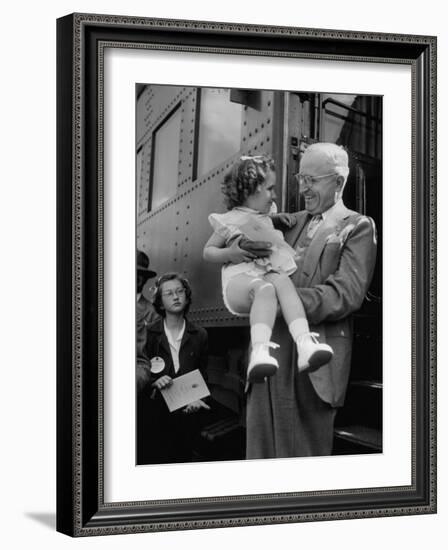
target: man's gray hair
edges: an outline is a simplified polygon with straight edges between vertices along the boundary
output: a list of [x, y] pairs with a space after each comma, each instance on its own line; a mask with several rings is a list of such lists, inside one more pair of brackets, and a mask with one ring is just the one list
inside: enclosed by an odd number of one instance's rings
[[320, 142], [309, 145], [302, 156], [310, 154], [317, 154], [323, 158], [325, 163], [328, 167], [329, 172], [334, 172], [344, 177], [344, 186], [349, 174], [349, 161], [347, 151], [341, 146], [331, 143]]

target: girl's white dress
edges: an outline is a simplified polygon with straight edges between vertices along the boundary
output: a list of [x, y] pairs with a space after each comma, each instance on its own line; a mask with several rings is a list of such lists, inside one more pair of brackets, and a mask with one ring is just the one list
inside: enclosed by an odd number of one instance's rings
[[226, 296], [228, 284], [231, 278], [242, 273], [259, 278], [270, 271], [283, 272], [290, 275], [297, 269], [296, 254], [293, 248], [287, 244], [281, 231], [275, 229], [272, 220], [268, 214], [264, 214], [246, 207], [235, 207], [234, 209], [222, 214], [213, 213], [209, 215], [209, 221], [215, 232], [224, 238], [227, 247], [238, 236], [243, 235], [251, 240], [272, 242], [272, 254], [267, 258], [259, 258], [249, 262], [243, 262], [239, 264], [225, 264], [222, 268], [222, 282], [223, 300], [228, 310], [235, 315], [244, 316], [235, 312], [229, 307]]

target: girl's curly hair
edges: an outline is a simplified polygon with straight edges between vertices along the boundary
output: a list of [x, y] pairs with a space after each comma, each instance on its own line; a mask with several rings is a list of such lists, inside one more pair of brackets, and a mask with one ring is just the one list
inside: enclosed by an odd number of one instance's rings
[[230, 210], [237, 206], [241, 206], [249, 196], [256, 192], [257, 186], [265, 182], [268, 169], [274, 172], [275, 168], [273, 159], [266, 155], [261, 155], [257, 156], [242, 156], [234, 165], [226, 175], [221, 186], [225, 199], [225, 203], [228, 210]]

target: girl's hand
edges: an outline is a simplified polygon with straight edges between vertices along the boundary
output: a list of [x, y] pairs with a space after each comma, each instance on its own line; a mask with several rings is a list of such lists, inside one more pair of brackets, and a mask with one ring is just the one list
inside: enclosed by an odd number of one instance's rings
[[291, 214], [287, 213], [280, 213], [272, 215], [271, 214], [271, 218], [273, 222], [275, 227], [283, 227], [290, 228], [294, 226], [297, 222], [296, 218]]
[[152, 385], [155, 389], [161, 390], [170, 387], [173, 383], [173, 381], [171, 377], [167, 375], [163, 375], [155, 381]]

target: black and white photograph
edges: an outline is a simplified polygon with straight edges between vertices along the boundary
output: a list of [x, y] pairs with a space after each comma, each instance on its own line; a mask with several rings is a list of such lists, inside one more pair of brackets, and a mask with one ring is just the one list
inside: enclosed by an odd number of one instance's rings
[[403, 4], [382, 0], [361, 6], [359, 0], [322, 1], [314, 4], [286, 0], [247, 2], [100, 0], [7, 3], [2, 39], [2, 236], [2, 548], [64, 550], [80, 546], [95, 550], [243, 549], [270, 550], [283, 546], [317, 549], [384, 550], [397, 543], [406, 550], [443, 549], [448, 517], [448, 432], [445, 421], [448, 416], [448, 351], [444, 345], [444, 312], [448, 303], [448, 264], [443, 235], [448, 232], [447, 135], [448, 37], [442, 1]]
[[58, 19], [58, 395], [57, 530], [73, 537], [372, 518], [436, 513], [435, 394], [435, 58], [435, 36], [388, 34], [75, 13]]
[[383, 172], [383, 97], [375, 95], [306, 91], [198, 87], [137, 83], [135, 96], [136, 228], [136, 465], [371, 454], [383, 452], [382, 262]]
[[25, 2], [5, 4], [2, 40], [2, 266], [1, 397], [2, 547], [8, 550], [178, 550], [300, 549], [387, 550], [397, 544], [404, 550], [439, 550], [446, 545], [448, 517], [448, 399], [448, 348], [444, 345], [445, 311], [448, 306], [447, 204], [448, 38], [446, 9], [440, 0], [404, 4], [382, 0], [362, 4], [357, 0], [224, 2], [116, 0]]

